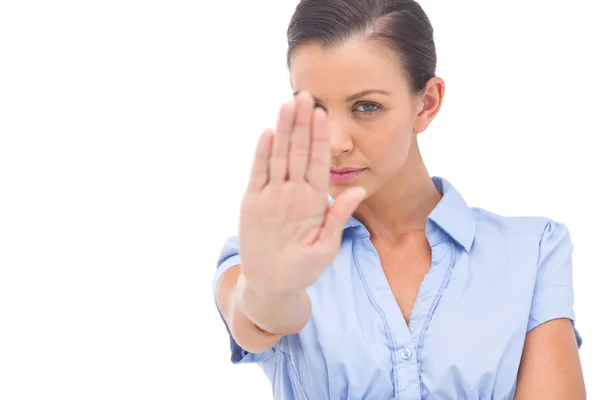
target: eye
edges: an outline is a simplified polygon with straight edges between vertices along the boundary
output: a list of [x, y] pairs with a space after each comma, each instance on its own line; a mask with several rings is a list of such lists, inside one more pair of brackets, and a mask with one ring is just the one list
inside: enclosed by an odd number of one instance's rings
[[[379, 105], [372, 103], [363, 103], [358, 105], [355, 109], [355, 110], [360, 112], [363, 113], [367, 113], [367, 114], [376, 112], [382, 109]], [[360, 109], [362, 106], [362, 110]]]
[[320, 108], [324, 110], [325, 111], [326, 111], [325, 107], [320, 104], [315, 102], [315, 109], [318, 108]]

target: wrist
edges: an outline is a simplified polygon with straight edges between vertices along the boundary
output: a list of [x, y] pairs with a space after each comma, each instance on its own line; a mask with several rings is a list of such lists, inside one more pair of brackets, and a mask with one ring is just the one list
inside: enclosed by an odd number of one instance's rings
[[293, 290], [283, 292], [275, 292], [264, 290], [253, 285], [246, 280], [241, 273], [238, 280], [237, 292], [240, 309], [245, 316], [254, 326], [258, 332], [267, 335], [278, 335], [296, 333], [301, 330], [308, 321], [310, 316], [311, 304], [310, 299], [305, 289]]
[[240, 274], [238, 282], [238, 288], [243, 299], [251, 302], [252, 303], [259, 303], [267, 305], [273, 304], [277, 304], [277, 302], [288, 301], [301, 295], [306, 290], [302, 289], [294, 289], [274, 290], [253, 284], [252, 282], [247, 280], [243, 274]]

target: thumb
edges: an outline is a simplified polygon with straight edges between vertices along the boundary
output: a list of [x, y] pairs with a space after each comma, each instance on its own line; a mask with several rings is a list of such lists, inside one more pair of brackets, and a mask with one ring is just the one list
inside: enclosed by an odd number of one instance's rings
[[337, 242], [346, 223], [360, 203], [362, 202], [366, 195], [366, 190], [361, 187], [355, 187], [345, 191], [334, 201], [333, 205], [329, 208], [325, 217], [325, 220], [320, 239], [326, 242], [334, 239]]

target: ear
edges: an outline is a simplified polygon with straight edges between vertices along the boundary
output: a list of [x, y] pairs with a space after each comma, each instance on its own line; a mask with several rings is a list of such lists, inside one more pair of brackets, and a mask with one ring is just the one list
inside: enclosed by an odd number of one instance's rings
[[428, 81], [424, 90], [418, 97], [417, 104], [417, 113], [413, 130], [417, 134], [426, 130], [429, 125], [439, 111], [441, 106], [445, 91], [445, 84], [442, 78], [438, 77], [433, 77]]

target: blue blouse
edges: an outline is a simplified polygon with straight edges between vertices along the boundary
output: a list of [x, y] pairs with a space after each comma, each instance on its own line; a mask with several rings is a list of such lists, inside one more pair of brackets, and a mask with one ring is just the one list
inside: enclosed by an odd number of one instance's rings
[[[432, 252], [432, 264], [421, 285], [408, 326], [405, 321], [383, 272], [380, 261], [366, 228], [352, 217], [346, 225], [339, 254], [315, 284], [307, 289], [312, 302], [312, 315], [306, 326], [297, 334], [283, 337], [272, 349], [260, 354], [247, 353], [231, 337], [232, 363], [256, 363], [263, 369], [272, 384], [274, 399], [367, 399], [372, 400], [407, 399], [510, 399], [514, 397], [517, 375], [526, 333], [544, 322], [558, 318], [568, 318], [574, 322], [571, 256], [573, 249], [568, 230], [563, 224], [541, 217], [502, 217], [480, 208], [470, 208], [452, 185], [441, 177], [432, 177], [443, 198], [427, 218], [426, 233]], [[224, 243], [213, 284], [213, 293], [219, 278], [227, 269], [240, 263], [236, 236]], [[581, 339], [576, 329], [577, 344], [581, 347]]]

